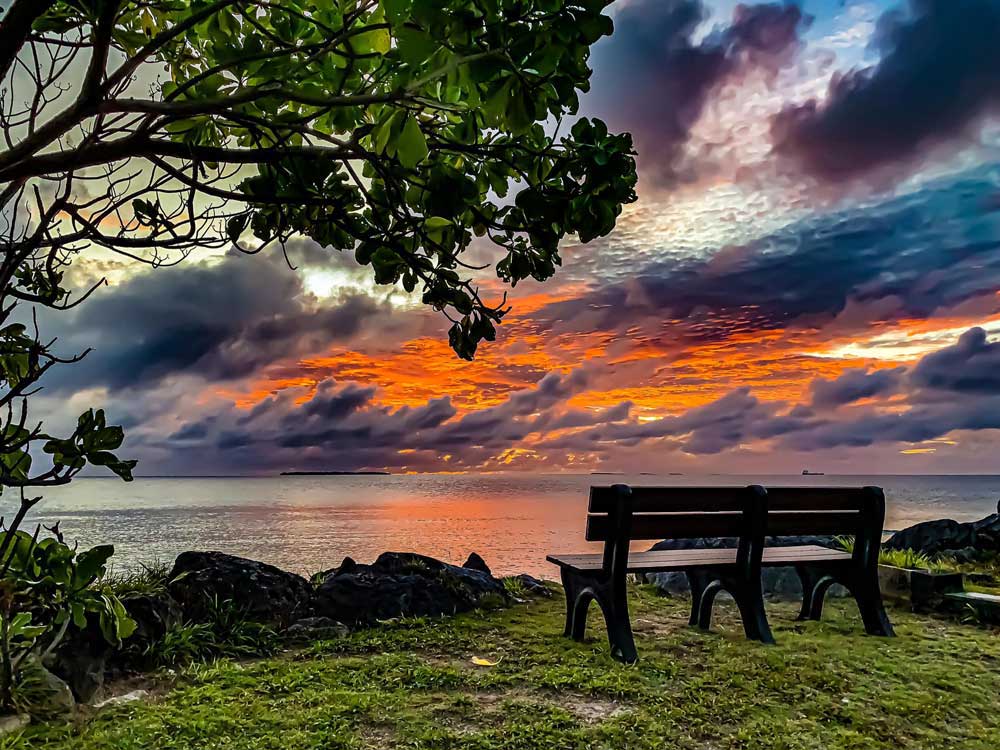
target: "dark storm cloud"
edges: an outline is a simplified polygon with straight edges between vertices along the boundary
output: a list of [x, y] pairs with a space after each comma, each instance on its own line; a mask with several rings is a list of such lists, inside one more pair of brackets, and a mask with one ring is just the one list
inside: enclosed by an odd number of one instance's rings
[[[999, 343], [989, 343], [982, 329], [971, 329], [957, 343], [924, 357], [915, 367], [872, 372], [853, 370], [833, 381], [819, 379], [811, 385], [814, 406], [761, 401], [747, 388], [738, 388], [711, 403], [691, 409], [682, 414], [649, 421], [605, 422], [543, 442], [538, 451], [605, 451], [612, 447], [628, 447], [654, 440], [664, 450], [676, 450], [695, 455], [715, 454], [772, 439], [777, 449], [807, 451], [897, 443], [916, 443], [937, 439], [955, 431], [1000, 429], [1000, 383], [997, 379]], [[865, 407], [849, 406], [862, 399], [873, 399], [873, 403]], [[884, 399], [890, 396], [898, 397], [888, 409]], [[945, 398], [933, 389], [946, 389], [951, 393]]]
[[[308, 400], [297, 404], [298, 393], [282, 392], [258, 404], [249, 415], [237, 416], [229, 407], [180, 427], [167, 441], [172, 453], [204, 470], [218, 471], [248, 465], [260, 470], [285, 468], [339, 470], [406, 466], [440, 470], [443, 456], [452, 455], [454, 468], [472, 468], [520, 444], [528, 434], [619, 422], [628, 418], [630, 405], [626, 403], [594, 412], [567, 408], [566, 402], [585, 389], [588, 381], [585, 369], [566, 373], [549, 373], [534, 387], [515, 392], [500, 404], [458, 416], [449, 398], [432, 399], [420, 406], [392, 409], [376, 404], [374, 390], [349, 383], [323, 382]], [[155, 449], [161, 443], [149, 437], [138, 441]]]
[[196, 471], [216, 473], [237, 470], [270, 471], [284, 469], [323, 470], [397, 469], [418, 470], [496, 468], [511, 449], [531, 448], [535, 460], [561, 464], [568, 454], [580, 453], [603, 460], [634, 447], [704, 456], [770, 443], [774, 449], [798, 452], [888, 444], [909, 444], [940, 438], [954, 432], [1000, 429], [1000, 386], [994, 376], [1000, 343], [990, 343], [980, 329], [970, 330], [953, 345], [926, 356], [912, 367], [879, 372], [849, 371], [835, 380], [815, 380], [808, 404], [762, 401], [747, 388], [737, 388], [722, 397], [682, 413], [651, 420], [635, 417], [628, 400], [602, 410], [572, 409], [571, 400], [591, 387], [588, 370], [548, 374], [534, 387], [515, 392], [500, 404], [459, 416], [449, 398], [432, 399], [419, 406], [392, 409], [378, 404], [376, 391], [350, 383], [323, 382], [305, 402], [293, 388], [270, 397], [242, 418], [227, 404], [180, 425], [165, 442], [150, 425], [132, 436], [132, 452], [169, 449], [173, 460]]
[[553, 303], [534, 316], [540, 328], [587, 325], [596, 330], [624, 331], [646, 316], [666, 320], [681, 320], [683, 334], [698, 340], [722, 340], [738, 332], [772, 329], [833, 318], [844, 310], [850, 300], [868, 304], [891, 298], [895, 314], [923, 318], [940, 309], [998, 291], [1000, 280], [1000, 214], [984, 204], [982, 197], [995, 189], [995, 176], [987, 171], [871, 206], [843, 211], [799, 222], [745, 245], [727, 248], [704, 260], [650, 264], [626, 282], [607, 284], [580, 298]]
[[961, 393], [1000, 396], [1000, 343], [988, 343], [986, 331], [978, 327], [966, 331], [954, 346], [948, 347], [926, 356], [913, 370], [912, 381], [920, 387], [951, 391]]
[[833, 78], [826, 99], [788, 107], [776, 117], [772, 125], [776, 152], [796, 159], [804, 169], [825, 181], [842, 182], [888, 169], [896, 173], [919, 162], [930, 148], [968, 135], [983, 116], [1000, 109], [1000, 55], [996, 46], [1000, 37], [1000, 4], [993, 0], [910, 0], [907, 10], [888, 11], [878, 22], [874, 45], [881, 57], [877, 65]]
[[830, 380], [820, 378], [811, 383], [812, 405], [819, 407], [836, 407], [856, 402], [863, 399], [892, 394], [900, 388], [905, 368], [894, 368], [871, 372], [861, 369], [849, 369], [836, 379]]
[[643, 173], [666, 187], [693, 177], [682, 163], [683, 146], [715, 88], [751, 69], [775, 69], [785, 62], [798, 43], [799, 30], [809, 22], [795, 4], [737, 5], [730, 26], [715, 30], [698, 43], [694, 39], [697, 29], [709, 16], [702, 0], [641, 0], [625, 6], [615, 17], [615, 33], [594, 50], [593, 100], [598, 113], [616, 127], [633, 133]]
[[303, 350], [315, 350], [330, 342], [348, 340], [384, 308], [374, 300], [361, 294], [346, 295], [323, 307], [305, 296], [300, 275], [276, 260], [232, 254], [214, 265], [190, 264], [138, 273], [116, 286], [100, 290], [83, 305], [68, 313], [46, 313], [45, 328], [58, 334], [63, 351], [79, 351], [92, 346], [94, 351], [74, 367], [57, 369], [45, 383], [49, 389], [75, 388], [104, 385], [114, 390], [151, 386], [163, 378], [180, 373], [195, 374], [208, 380], [224, 380], [246, 376], [277, 359]]

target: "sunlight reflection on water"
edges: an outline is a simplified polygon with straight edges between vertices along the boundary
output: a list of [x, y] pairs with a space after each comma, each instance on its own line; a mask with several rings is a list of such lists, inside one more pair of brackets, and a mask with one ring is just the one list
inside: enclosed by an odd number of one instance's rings
[[[636, 485], [743, 485], [751, 483], [778, 485], [878, 485], [885, 488], [889, 502], [886, 528], [894, 529], [932, 518], [978, 519], [994, 511], [1000, 496], [1000, 477], [692, 476], [505, 475], [439, 475], [231, 478], [140, 478], [129, 485], [113, 479], [86, 478], [50, 492], [32, 517], [49, 525], [59, 520], [67, 538], [79, 540], [81, 545], [114, 542], [118, 567], [154, 560], [171, 561], [181, 550], [218, 550], [260, 560], [305, 574], [335, 566], [348, 555], [364, 563], [386, 550], [417, 551], [460, 565], [471, 551], [479, 552], [497, 573], [527, 572], [552, 578], [556, 571], [543, 560], [548, 551], [579, 552], [592, 548], [582, 538], [588, 486], [624, 482]], [[13, 495], [3, 497], [3, 513], [9, 513]]]

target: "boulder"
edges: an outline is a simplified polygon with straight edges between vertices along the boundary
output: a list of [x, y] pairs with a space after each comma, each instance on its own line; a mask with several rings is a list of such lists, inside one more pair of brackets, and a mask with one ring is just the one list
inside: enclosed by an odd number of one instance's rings
[[919, 523], [895, 533], [882, 545], [889, 549], [909, 549], [933, 556], [949, 550], [956, 550], [975, 546], [976, 533], [973, 524], [959, 522], [949, 519], [942, 519]]
[[349, 634], [349, 629], [341, 623], [327, 617], [308, 617], [297, 621], [287, 628], [284, 634], [289, 639], [299, 641], [329, 640], [344, 637]]
[[129, 639], [130, 643], [151, 643], [161, 639], [169, 629], [178, 625], [184, 620], [180, 605], [169, 595], [132, 594], [122, 599], [122, 603], [129, 615], [136, 623], [136, 629]]
[[22, 679], [27, 676], [34, 683], [32, 691], [33, 702], [27, 709], [33, 718], [46, 720], [71, 718], [75, 712], [76, 702], [70, 686], [62, 679], [50, 671], [34, 656], [28, 656], [20, 666]]
[[359, 564], [348, 557], [339, 568], [326, 572], [323, 582], [316, 589], [313, 604], [315, 614], [350, 624], [373, 624], [379, 620], [408, 616], [426, 616], [449, 615], [497, 602], [505, 602], [510, 598], [503, 583], [488, 573], [473, 569], [451, 565], [429, 557], [411, 553], [385, 552], [371, 565]]
[[184, 615], [178, 602], [165, 592], [156, 594], [130, 594], [123, 597], [122, 603], [129, 615], [136, 622], [136, 629], [130, 637], [124, 641], [122, 648], [114, 650], [109, 656], [106, 675], [113, 679], [135, 671], [145, 671], [154, 666], [155, 659], [150, 656], [150, 647], [162, 640], [169, 630], [183, 623]]
[[479, 554], [474, 552], [471, 553], [462, 567], [467, 569], [476, 570], [487, 574], [488, 575], [492, 575], [490, 568]]
[[975, 548], [981, 552], [990, 553], [1000, 553], [1000, 513], [995, 513], [972, 524], [975, 535]]
[[[801, 583], [793, 566], [764, 568], [762, 572], [762, 586], [765, 596], [776, 599], [795, 599], [801, 597], [802, 593]], [[734, 537], [706, 538], [667, 540], [655, 544], [651, 549], [656, 550], [699, 549], [728, 549], [738, 546], [738, 539]], [[654, 584], [661, 593], [669, 595], [677, 595], [689, 593], [690, 587], [686, 576], [682, 571], [646, 574], [647, 582]], [[814, 545], [837, 548], [833, 537], [825, 536], [777, 536], [767, 538], [767, 546], [789, 546]], [[827, 595], [834, 597], [847, 596], [848, 592], [841, 586], [833, 585]]]
[[88, 703], [100, 698], [103, 691], [108, 661], [114, 657], [115, 649], [105, 638], [94, 616], [90, 616], [84, 629], [70, 628], [65, 637], [54, 653], [46, 659], [45, 667], [68, 686], [76, 700], [82, 703]]
[[281, 627], [309, 615], [312, 588], [305, 578], [270, 565], [218, 552], [185, 552], [179, 555], [169, 576], [169, 594], [179, 603], [185, 620], [205, 621], [211, 618], [213, 602], [231, 602], [242, 611], [248, 620]]
[[26, 714], [9, 714], [0, 717], [0, 737], [20, 731], [28, 727], [31, 722], [31, 717]]

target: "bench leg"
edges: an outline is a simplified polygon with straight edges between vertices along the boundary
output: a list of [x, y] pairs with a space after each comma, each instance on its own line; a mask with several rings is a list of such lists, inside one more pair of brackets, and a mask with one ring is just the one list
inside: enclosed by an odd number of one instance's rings
[[752, 581], [744, 581], [735, 587], [734, 596], [739, 609], [746, 636], [749, 640], [754, 640], [767, 644], [775, 643], [766, 615], [762, 590], [760, 580]]
[[697, 615], [697, 626], [703, 630], [709, 630], [711, 623], [712, 611], [716, 595], [722, 590], [723, 585], [721, 580], [715, 579], [707, 582], [702, 589], [699, 600]]
[[826, 593], [831, 585], [837, 581], [832, 575], [824, 573], [811, 566], [797, 566], [796, 569], [802, 585], [802, 604], [798, 620], [813, 620], [817, 621], [821, 619], [824, 600]]
[[564, 635], [578, 641], [583, 640], [585, 633], [587, 616], [590, 603], [593, 598], [592, 593], [586, 591], [586, 586], [582, 578], [566, 568], [562, 568], [561, 577], [566, 597], [566, 617]]
[[893, 637], [895, 634], [884, 608], [877, 576], [874, 572], [862, 572], [849, 588], [856, 601], [860, 611], [866, 632], [871, 635], [887, 637]]
[[631, 628], [627, 602], [627, 592], [623, 586], [617, 586], [612, 581], [601, 593], [598, 600], [605, 618], [612, 657], [627, 664], [631, 664], [637, 662], [637, 653]]
[[701, 571], [689, 570], [685, 572], [689, 583], [692, 601], [691, 604], [691, 611], [689, 619], [689, 626], [693, 627], [698, 626], [701, 603], [705, 589], [710, 582], [712, 578]]
[[[711, 579], [702, 573], [698, 573], [692, 581], [693, 596], [697, 597], [697, 610], [692, 611], [692, 624], [696, 624], [701, 630], [710, 630], [714, 601], [718, 593], [724, 589], [732, 594], [737, 604], [746, 636], [749, 639], [772, 645], [775, 641], [767, 620], [763, 597], [759, 579], [750, 582], [738, 579]], [[699, 593], [694, 595], [695, 579], [703, 576], [703, 582], [699, 581]]]

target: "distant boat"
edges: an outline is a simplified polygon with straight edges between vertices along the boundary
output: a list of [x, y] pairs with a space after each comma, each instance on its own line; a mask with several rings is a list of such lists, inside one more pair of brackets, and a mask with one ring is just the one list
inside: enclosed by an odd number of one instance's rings
[[811, 471], [807, 469], [803, 469], [802, 474], [804, 476], [823, 476], [825, 472], [817, 472]]

